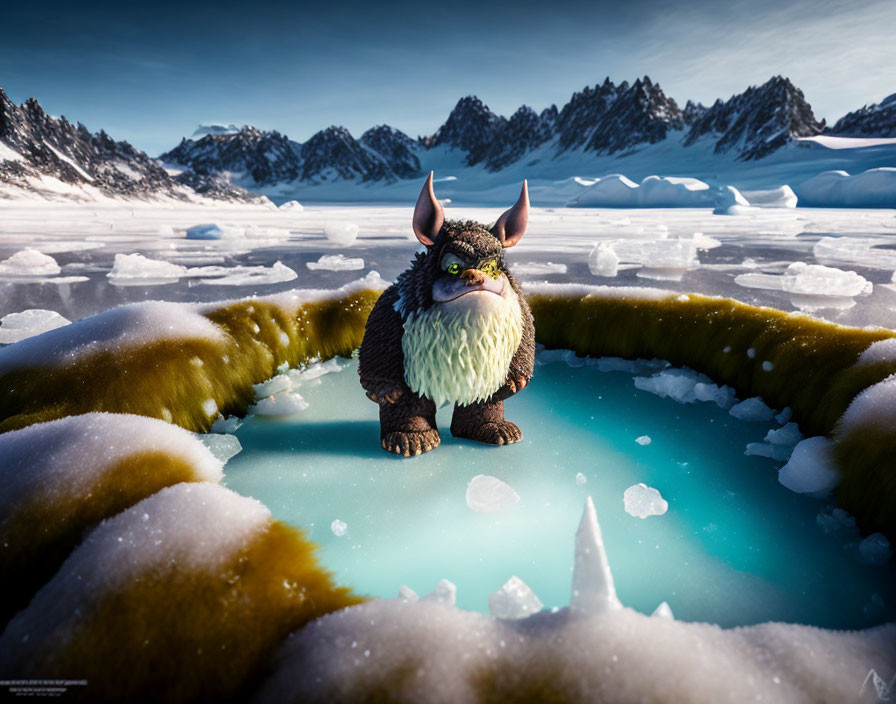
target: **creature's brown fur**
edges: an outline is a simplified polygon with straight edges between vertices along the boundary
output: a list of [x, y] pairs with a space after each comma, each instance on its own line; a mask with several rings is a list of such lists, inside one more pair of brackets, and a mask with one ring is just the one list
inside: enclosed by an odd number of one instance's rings
[[[404, 322], [410, 313], [423, 311], [434, 305], [432, 294], [433, 286], [440, 274], [440, 261], [446, 251], [462, 252], [474, 259], [501, 258], [502, 244], [492, 232], [476, 222], [445, 221], [434, 243], [425, 254], [418, 254], [411, 266], [378, 300], [367, 322], [360, 352], [359, 369], [361, 384], [371, 399], [380, 404], [381, 441], [385, 450], [406, 456], [417, 455], [437, 447], [440, 441], [435, 421], [435, 404], [413, 392], [406, 383], [402, 345]], [[519, 441], [522, 436], [519, 428], [503, 418], [503, 402], [526, 385], [533, 375], [535, 340], [533, 319], [519, 285], [501, 261], [500, 269], [517, 295], [521, 309], [523, 326], [522, 339], [512, 359], [506, 383], [484, 402], [456, 407], [451, 427], [452, 434], [492, 444], [505, 444]]]

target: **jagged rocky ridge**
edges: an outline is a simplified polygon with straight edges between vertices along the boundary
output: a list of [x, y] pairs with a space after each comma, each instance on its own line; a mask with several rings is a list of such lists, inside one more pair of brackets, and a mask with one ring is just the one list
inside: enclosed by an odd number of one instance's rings
[[827, 134], [848, 137], [896, 137], [896, 92], [886, 98], [879, 104], [867, 105], [860, 109], [849, 113], [836, 122], [832, 127], [826, 130]]
[[606, 81], [576, 93], [562, 108], [552, 105], [539, 113], [524, 104], [509, 119], [494, 113], [473, 95], [460, 99], [442, 126], [432, 135], [414, 140], [386, 124], [369, 130], [357, 141], [342, 127], [331, 127], [316, 134], [303, 144], [291, 142], [275, 132], [261, 132], [246, 126], [237, 134], [208, 134], [199, 139], [183, 140], [177, 148], [159, 157], [162, 161], [182, 165], [204, 175], [227, 172], [245, 174], [260, 186], [290, 180], [317, 183], [341, 179], [388, 182], [421, 176], [421, 157], [427, 150], [442, 147], [461, 151], [468, 166], [482, 165], [488, 171], [497, 172], [543, 146], [549, 157], [576, 150], [597, 155], [625, 154], [667, 139], [678, 139], [686, 146], [708, 140], [716, 153], [732, 153], [741, 161], [763, 158], [796, 138], [817, 135], [824, 129], [824, 121], [817, 121], [803, 95], [789, 80], [777, 75], [764, 84], [707, 107], [689, 100], [683, 109], [647, 76], [632, 83]]
[[59, 183], [49, 183], [48, 178], [74, 187], [89, 186], [107, 196], [135, 198], [166, 197], [189, 201], [198, 194], [204, 197], [237, 201], [255, 201], [258, 196], [231, 184], [223, 177], [186, 173], [173, 177], [153, 159], [126, 142], [116, 141], [103, 131], [92, 135], [82, 123], [72, 124], [64, 117], [56, 118], [48, 115], [33, 97], [17, 107], [0, 88], [0, 183], [34, 192], [59, 193]]

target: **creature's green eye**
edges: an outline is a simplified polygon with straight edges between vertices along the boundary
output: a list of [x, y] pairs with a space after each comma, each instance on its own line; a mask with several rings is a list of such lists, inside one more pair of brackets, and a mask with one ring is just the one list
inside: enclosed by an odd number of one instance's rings
[[498, 263], [497, 260], [492, 260], [484, 263], [479, 267], [481, 271], [492, 278], [498, 279], [499, 273]]
[[446, 253], [442, 259], [441, 264], [442, 269], [447, 273], [451, 275], [459, 275], [465, 266], [465, 265], [459, 257], [451, 253]]

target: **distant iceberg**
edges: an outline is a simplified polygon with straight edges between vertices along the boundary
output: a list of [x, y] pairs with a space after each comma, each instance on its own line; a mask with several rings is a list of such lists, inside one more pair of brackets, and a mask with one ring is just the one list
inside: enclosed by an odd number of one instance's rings
[[622, 208], [645, 207], [704, 207], [713, 206], [715, 202], [713, 190], [705, 183], [697, 179], [691, 178], [648, 176], [638, 184], [621, 174], [613, 174], [595, 180], [586, 190], [567, 204], [572, 207], [618, 207]]

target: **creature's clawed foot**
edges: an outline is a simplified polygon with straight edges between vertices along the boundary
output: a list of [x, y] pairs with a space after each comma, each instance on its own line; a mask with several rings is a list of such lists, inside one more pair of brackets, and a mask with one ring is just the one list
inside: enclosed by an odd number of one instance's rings
[[523, 436], [521, 430], [512, 422], [504, 420], [486, 422], [479, 425], [469, 425], [461, 429], [452, 426], [452, 434], [456, 437], [462, 437], [489, 444], [502, 445], [511, 444], [521, 441]]
[[441, 440], [438, 431], [434, 428], [418, 431], [395, 431], [387, 433], [381, 440], [382, 447], [389, 452], [408, 457], [416, 456], [432, 450], [440, 445]]

